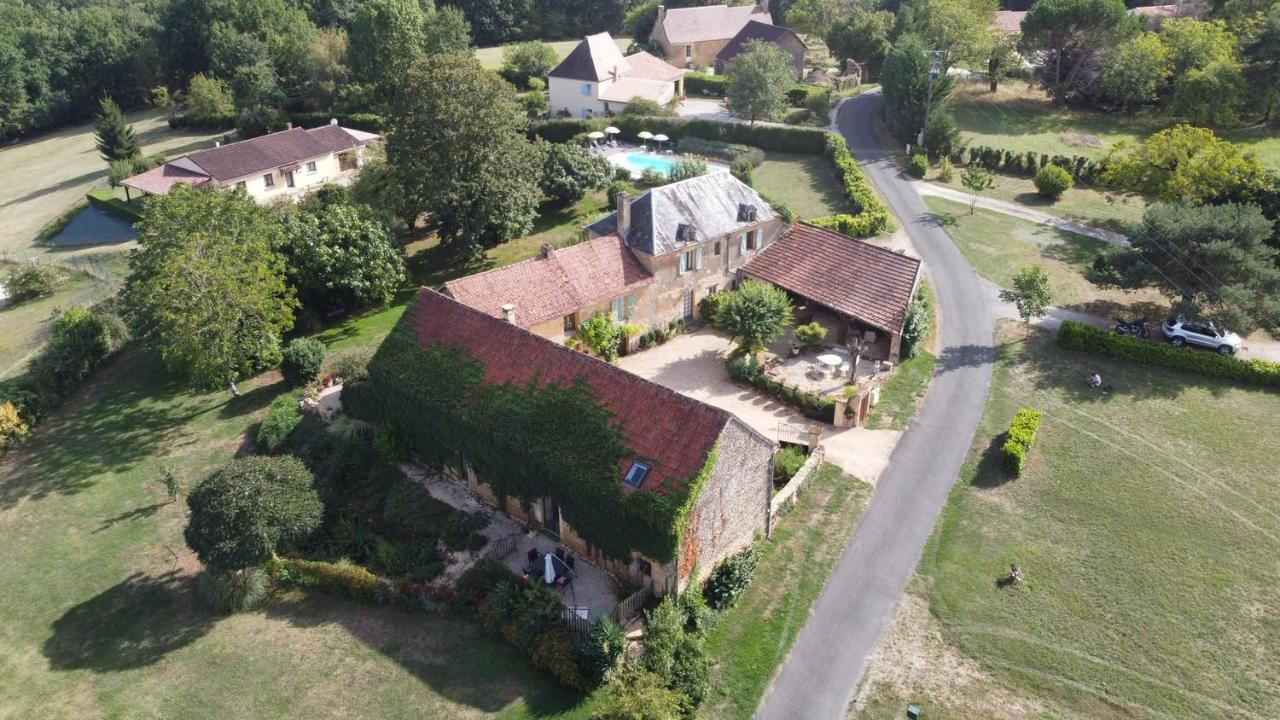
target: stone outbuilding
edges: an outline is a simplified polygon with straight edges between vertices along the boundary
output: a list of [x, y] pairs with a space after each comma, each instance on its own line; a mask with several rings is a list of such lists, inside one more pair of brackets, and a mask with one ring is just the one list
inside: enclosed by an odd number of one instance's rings
[[737, 6], [711, 5], [668, 9], [661, 4], [658, 9], [658, 16], [649, 38], [661, 47], [668, 63], [679, 68], [709, 67], [714, 64], [718, 53], [750, 22], [773, 24], [768, 0], [757, 0], [754, 4]]
[[745, 50], [750, 42], [755, 41], [773, 44], [791, 57], [797, 79], [803, 78], [805, 66], [805, 55], [808, 48], [799, 35], [789, 28], [753, 20], [746, 25], [717, 55], [715, 61], [716, 73], [722, 74], [728, 71], [737, 56]]

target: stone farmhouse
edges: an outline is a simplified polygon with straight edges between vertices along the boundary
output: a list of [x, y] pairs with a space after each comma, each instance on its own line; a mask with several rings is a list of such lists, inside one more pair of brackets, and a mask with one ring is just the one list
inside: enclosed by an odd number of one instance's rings
[[706, 296], [736, 285], [742, 267], [782, 233], [783, 220], [754, 190], [727, 173], [713, 173], [651, 189], [635, 199], [619, 193], [616, 211], [587, 226], [588, 241], [562, 249], [544, 248], [537, 258], [447, 282], [444, 293], [492, 317], [504, 318], [543, 337], [563, 343], [582, 322], [596, 313], [609, 313], [617, 322], [637, 324], [645, 328], [664, 327], [674, 320], [695, 321], [699, 316], [698, 303]]
[[608, 32], [585, 37], [565, 59], [548, 73], [549, 104], [552, 113], [584, 118], [619, 113], [628, 103], [637, 98], [652, 100], [663, 107], [684, 96], [683, 71], [674, 68], [653, 55], [642, 51], [624, 57]]
[[715, 5], [670, 9], [659, 5], [657, 19], [650, 35], [650, 41], [655, 42], [662, 48], [667, 62], [679, 68], [692, 68], [696, 66], [713, 66], [719, 53], [751, 21], [772, 25], [768, 0], [759, 0], [753, 5], [737, 6]]
[[731, 67], [735, 58], [746, 49], [748, 42], [755, 41], [771, 43], [791, 56], [797, 79], [803, 77], [805, 66], [805, 54], [808, 48], [801, 38], [792, 30], [785, 27], [752, 20], [743, 27], [715, 57], [715, 69], [718, 74], [723, 74]]
[[144, 195], [166, 194], [176, 184], [182, 183], [195, 187], [215, 187], [225, 189], [243, 189], [261, 205], [281, 200], [296, 200], [324, 184], [348, 184], [363, 164], [366, 145], [383, 139], [380, 135], [342, 127], [333, 119], [328, 125], [310, 129], [296, 128], [290, 124], [287, 129], [258, 137], [231, 143], [218, 143], [215, 147], [182, 156], [122, 181], [127, 193], [136, 191]]
[[[681, 590], [690, 582], [694, 568], [705, 570], [768, 532], [775, 444], [729, 413], [680, 394], [425, 288], [413, 305], [370, 365], [370, 386], [386, 402], [425, 408], [414, 394], [418, 376], [431, 370], [395, 355], [423, 348], [447, 349], [459, 363], [477, 363], [483, 370], [470, 397], [480, 392], [479, 387], [556, 388], [585, 387], [616, 430], [625, 449], [614, 470], [605, 471], [577, 492], [557, 485], [555, 472], [535, 448], [502, 446], [502, 464], [519, 465], [526, 474], [545, 476], [543, 497], [501, 496], [463, 453], [457, 461], [465, 478], [483, 499], [525, 524], [554, 533], [562, 544], [596, 564], [660, 595]], [[640, 551], [604, 553], [574, 524], [587, 525], [582, 515], [604, 511], [599, 497], [617, 497], [621, 506], [661, 508], [656, 517], [670, 525], [651, 525], [644, 531], [665, 533], [661, 546], [673, 549], [669, 556], [646, 555]], [[596, 533], [632, 537], [636, 528], [609, 524], [602, 530], [596, 517]], [[399, 416], [416, 425], [429, 424], [410, 411]], [[621, 525], [656, 515], [624, 515]], [[497, 437], [485, 440], [487, 444], [503, 442]]]

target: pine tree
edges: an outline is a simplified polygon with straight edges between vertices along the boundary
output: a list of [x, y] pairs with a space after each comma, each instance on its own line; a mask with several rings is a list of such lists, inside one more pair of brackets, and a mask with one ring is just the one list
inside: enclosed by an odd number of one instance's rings
[[105, 161], [110, 162], [116, 160], [127, 160], [141, 155], [141, 147], [131, 126], [126, 124], [125, 117], [119, 106], [110, 97], [104, 97], [100, 102], [100, 108], [95, 120], [95, 138], [96, 146]]

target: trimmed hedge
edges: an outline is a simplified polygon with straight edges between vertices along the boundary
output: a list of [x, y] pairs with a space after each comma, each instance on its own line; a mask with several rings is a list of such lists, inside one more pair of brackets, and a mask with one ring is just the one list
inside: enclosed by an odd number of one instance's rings
[[228, 131], [237, 127], [238, 118], [235, 112], [196, 119], [186, 115], [173, 115], [168, 118], [168, 126], [172, 129], [187, 129], [217, 131]]
[[1269, 387], [1280, 387], [1280, 363], [1256, 359], [1242, 360], [1232, 356], [1186, 348], [1179, 349], [1168, 345], [1120, 335], [1075, 321], [1064, 321], [1058, 331], [1057, 340], [1060, 347], [1171, 369], [1195, 373]]
[[761, 371], [757, 359], [752, 355], [743, 355], [732, 359], [726, 364], [730, 377], [737, 383], [750, 385], [776, 399], [798, 408], [806, 417], [828, 423], [834, 422], [835, 398], [816, 394], [774, 379]]
[[709, 95], [722, 97], [727, 93], [728, 83], [728, 77], [724, 75], [713, 75], [705, 73], [691, 72], [684, 75], [684, 84], [686, 95], [691, 96], [696, 95], [700, 96]]
[[[339, 124], [345, 127], [371, 132], [381, 133], [386, 124], [386, 117], [371, 113], [296, 112], [283, 114], [287, 122], [291, 122], [296, 126], [310, 129], [329, 124], [332, 119], [337, 119]], [[168, 120], [168, 124], [171, 129], [188, 129], [218, 131], [228, 131], [238, 126], [238, 116], [233, 113], [197, 119], [184, 115], [171, 116]]]
[[90, 205], [102, 211], [131, 223], [141, 220], [142, 215], [141, 210], [113, 195], [110, 191], [103, 189], [89, 191], [86, 196]]
[[1002, 451], [1005, 468], [1013, 476], [1019, 476], [1025, 464], [1027, 454], [1035, 440], [1036, 435], [1043, 413], [1027, 408], [1019, 410], [1011, 422]]
[[455, 601], [452, 591], [406, 580], [398, 582], [378, 576], [364, 567], [346, 561], [332, 562], [287, 558], [272, 558], [264, 567], [274, 582], [305, 588], [317, 589], [354, 600], [376, 604], [402, 604], [417, 610], [436, 610]]
[[681, 153], [688, 153], [721, 159], [731, 163], [745, 162], [752, 168], [759, 166], [765, 159], [765, 152], [759, 148], [751, 146], [704, 139], [693, 136], [689, 136], [679, 139], [676, 149]]
[[1032, 177], [1045, 167], [1052, 165], [1060, 167], [1068, 171], [1075, 182], [1087, 185], [1097, 185], [1107, 166], [1107, 161], [1094, 159], [1084, 156], [1049, 155], [1032, 151], [1016, 152], [996, 147], [977, 145], [959, 149], [951, 156], [954, 163], [967, 165], [975, 164], [997, 172]]
[[646, 130], [655, 134], [666, 134], [673, 142], [687, 136], [730, 143], [749, 145], [768, 151], [808, 154], [816, 154], [824, 150], [827, 132], [822, 129], [758, 125], [753, 126], [742, 123], [722, 123], [694, 118], [617, 116], [589, 119], [555, 119], [533, 124], [529, 130], [532, 134], [552, 142], [566, 142], [581, 134], [601, 130], [610, 125], [617, 126], [625, 137], [634, 138], [639, 131]]
[[869, 179], [849, 150], [843, 138], [836, 134], [824, 132], [825, 152], [843, 186], [845, 196], [853, 207], [853, 212], [859, 223], [847, 225], [853, 232], [840, 231], [855, 237], [867, 237], [884, 233], [893, 232], [894, 228], [889, 211], [874, 190]]

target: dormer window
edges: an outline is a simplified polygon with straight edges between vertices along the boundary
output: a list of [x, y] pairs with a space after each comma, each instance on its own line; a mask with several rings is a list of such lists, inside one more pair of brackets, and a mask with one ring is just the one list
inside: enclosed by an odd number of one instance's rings
[[679, 224], [677, 227], [676, 238], [678, 242], [687, 243], [692, 243], [697, 241], [697, 235], [696, 228], [687, 224]]
[[738, 205], [738, 222], [755, 222], [758, 217], [758, 209], [753, 205], [744, 203]]
[[634, 489], [639, 489], [651, 468], [648, 464], [636, 459], [632, 464], [624, 476], [623, 480], [624, 484]]

